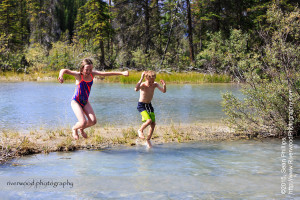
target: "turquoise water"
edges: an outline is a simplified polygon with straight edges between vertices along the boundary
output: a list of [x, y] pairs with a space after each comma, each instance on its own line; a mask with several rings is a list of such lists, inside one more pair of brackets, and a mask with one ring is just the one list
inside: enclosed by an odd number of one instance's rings
[[[286, 184], [294, 183], [293, 195], [281, 194], [281, 177], [287, 173], [282, 173], [281, 140], [269, 140], [267, 141], [205, 142], [181, 144], [172, 144], [156, 145], [152, 150], [146, 150], [144, 146], [128, 147], [121, 147], [99, 151], [56, 152], [47, 155], [43, 154], [28, 156], [12, 161], [16, 166], [10, 164], [0, 165], [0, 193], [1, 199], [152, 199], [254, 199], [300, 199], [300, 162], [299, 155], [300, 141], [294, 141], [294, 159], [292, 163], [294, 180]], [[12, 184], [17, 182], [27, 182], [26, 186]]]
[[[70, 127], [76, 122], [76, 118], [71, 108], [70, 103], [75, 88], [75, 84], [70, 84], [27, 82], [22, 82], [18, 83], [0, 83], [0, 129], [8, 129], [27, 130], [43, 128], [60, 127]], [[232, 84], [203, 84], [201, 85], [167, 85], [167, 93], [162, 93], [156, 90], [152, 103], [155, 110], [157, 122], [160, 124], [169, 124], [171, 121], [175, 123], [184, 123], [203, 122], [220, 120], [224, 115], [220, 102], [222, 92], [230, 91], [235, 94], [240, 95], [239, 86]], [[141, 118], [136, 108], [139, 97], [139, 92], [134, 91], [135, 84], [112, 84], [94, 83], [91, 93], [90, 101], [98, 120], [98, 124], [103, 125], [108, 124], [124, 126], [140, 124]]]

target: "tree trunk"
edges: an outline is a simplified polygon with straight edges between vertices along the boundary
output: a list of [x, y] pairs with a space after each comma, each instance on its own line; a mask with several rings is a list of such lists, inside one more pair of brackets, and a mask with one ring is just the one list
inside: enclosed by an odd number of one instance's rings
[[105, 60], [105, 56], [104, 43], [102, 39], [100, 42], [101, 57], [100, 55], [100, 66], [103, 67], [104, 70], [106, 67]]
[[190, 59], [191, 63], [194, 63], [194, 56], [193, 39], [192, 22], [191, 15], [190, 0], [185, 1], [187, 2], [187, 10], [188, 26], [188, 35], [189, 43]]
[[[113, 37], [110, 33], [109, 35], [108, 44], [108, 51], [110, 55], [109, 56], [110, 58], [113, 54]], [[109, 0], [109, 12], [111, 15], [111, 0]], [[110, 17], [109, 22], [111, 25], [111, 19]]]
[[145, 14], [145, 27], [146, 25], [145, 30], [146, 28], [145, 32], [146, 40], [145, 49], [145, 53], [148, 53], [149, 48], [151, 39], [150, 36], [150, 18], [149, 9], [148, 0], [143, 1], [145, 2], [144, 6]]

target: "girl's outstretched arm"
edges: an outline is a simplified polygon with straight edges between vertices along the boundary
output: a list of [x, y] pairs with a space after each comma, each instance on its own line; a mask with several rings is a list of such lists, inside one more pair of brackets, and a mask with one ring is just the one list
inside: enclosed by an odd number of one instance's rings
[[58, 80], [61, 84], [62, 83], [64, 82], [63, 78], [63, 74], [68, 74], [74, 76], [76, 79], [78, 75], [79, 76], [80, 76], [80, 72], [74, 71], [72, 71], [68, 69], [61, 69], [59, 75]]
[[129, 76], [129, 72], [128, 71], [120, 72], [106, 72], [94, 71], [92, 72], [94, 77], [95, 75], [104, 76], [111, 76], [120, 75]]

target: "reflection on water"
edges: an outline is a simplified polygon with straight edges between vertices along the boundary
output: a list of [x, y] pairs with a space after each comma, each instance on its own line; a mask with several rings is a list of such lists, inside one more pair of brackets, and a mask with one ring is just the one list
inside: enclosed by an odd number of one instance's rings
[[[70, 101], [75, 89], [75, 84], [69, 84], [27, 82], [21, 83], [0, 83], [0, 127], [4, 129], [34, 129], [43, 127], [46, 128], [56, 126], [64, 127], [72, 125], [76, 122], [76, 118], [70, 106]], [[167, 85], [167, 93], [164, 94], [156, 90], [152, 103], [154, 107], [158, 123], [165, 124], [172, 122], [176, 123], [185, 123], [209, 121], [220, 120], [224, 115], [220, 104], [221, 100], [221, 92], [231, 91], [235, 94], [240, 95], [239, 86], [231, 84], [204, 84], [200, 85]], [[90, 101], [98, 119], [100, 125], [106, 124], [123, 125], [135, 125], [140, 123], [140, 116], [136, 108], [139, 97], [139, 93], [134, 91], [134, 84], [111, 84], [95, 83], [92, 88]]]
[[[47, 155], [40, 155], [24, 157], [16, 161], [21, 166], [14, 167], [6, 165], [0, 167], [0, 182], [2, 190], [0, 194], [3, 198], [16, 199], [24, 197], [31, 199], [38, 198], [43, 199], [47, 198], [90, 199], [117, 199], [121, 198], [128, 199], [285, 199], [289, 196], [280, 194], [281, 174], [281, 141], [277, 140], [263, 141], [208, 142], [183, 144], [169, 144], [159, 145], [148, 151], [143, 147], [120, 147], [119, 149], [99, 151], [81, 151], [70, 153], [51, 153]], [[25, 180], [36, 181], [68, 182], [74, 185], [64, 187], [58, 186], [54, 188], [50, 185], [34, 187], [25, 187], [10, 186], [6, 184], [8, 180], [20, 181]], [[300, 169], [299, 151], [300, 141], [294, 141], [294, 152], [293, 171], [295, 175], [299, 175]], [[294, 197], [300, 197], [300, 183], [299, 178], [294, 178]]]

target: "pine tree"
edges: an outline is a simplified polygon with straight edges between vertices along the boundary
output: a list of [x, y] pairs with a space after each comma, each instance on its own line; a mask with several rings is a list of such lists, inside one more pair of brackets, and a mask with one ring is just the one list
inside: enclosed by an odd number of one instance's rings
[[22, 43], [22, 34], [24, 30], [23, 28], [19, 17], [20, 17], [19, 5], [17, 0], [2, 0], [0, 4], [0, 30], [1, 36], [5, 39], [1, 41], [2, 45], [0, 46], [6, 46], [7, 51], [13, 50], [17, 50], [20, 46]]
[[58, 18], [57, 7], [59, 4], [58, 0], [41, 1], [39, 0], [27, 0], [27, 7], [29, 15], [30, 27], [30, 44], [37, 43], [41, 44], [49, 49], [51, 48], [51, 43], [57, 41], [59, 38], [61, 33], [61, 29], [59, 27]]
[[105, 58], [104, 41], [109, 39], [109, 34], [112, 30], [109, 21], [110, 17], [107, 3], [106, 3], [101, 0], [90, 0], [82, 7], [79, 10], [75, 24], [76, 28], [76, 35], [81, 43], [86, 44], [91, 44], [96, 52], [100, 51], [101, 53], [100, 58], [99, 56], [100, 65], [105, 68], [106, 66], [105, 62]]

